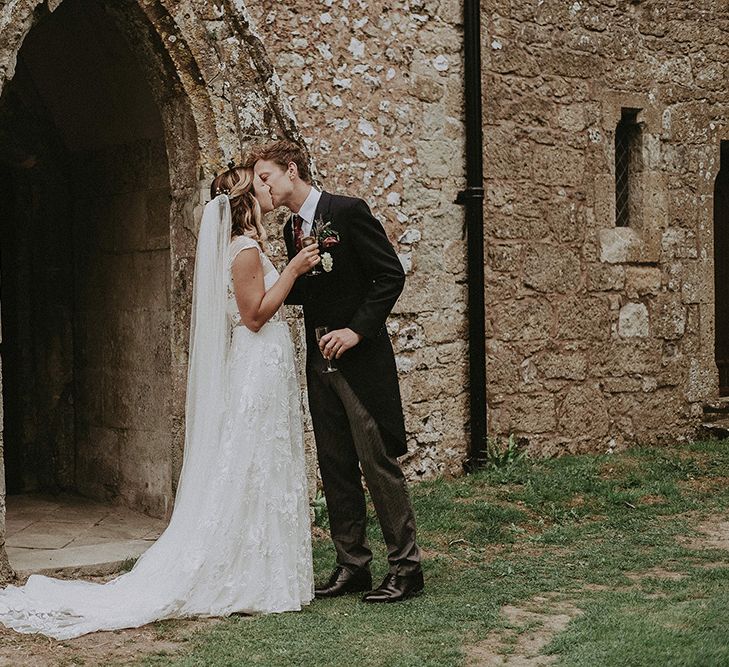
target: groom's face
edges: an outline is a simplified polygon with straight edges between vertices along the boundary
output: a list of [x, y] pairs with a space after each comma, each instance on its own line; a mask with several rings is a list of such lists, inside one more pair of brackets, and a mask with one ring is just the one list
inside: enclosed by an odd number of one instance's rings
[[269, 190], [274, 207], [277, 207], [288, 204], [291, 195], [294, 189], [294, 183], [293, 174], [290, 167], [287, 169], [277, 163], [270, 160], [259, 160], [254, 167], [255, 174], [260, 178], [264, 185]]

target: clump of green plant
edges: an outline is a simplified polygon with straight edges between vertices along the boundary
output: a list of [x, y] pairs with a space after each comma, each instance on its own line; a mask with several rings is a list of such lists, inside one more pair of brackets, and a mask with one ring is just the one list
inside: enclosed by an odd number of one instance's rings
[[119, 572], [129, 572], [133, 568], [135, 564], [138, 559], [137, 557], [128, 557], [121, 562], [119, 566]]
[[483, 462], [486, 468], [505, 468], [514, 465], [523, 459], [527, 457], [526, 440], [511, 433], [505, 443], [501, 437], [494, 438], [488, 437], [486, 443], [486, 451]]
[[310, 503], [314, 513], [314, 525], [321, 528], [326, 528], [328, 525], [328, 511], [325, 497], [320, 490], [317, 490], [316, 497]]

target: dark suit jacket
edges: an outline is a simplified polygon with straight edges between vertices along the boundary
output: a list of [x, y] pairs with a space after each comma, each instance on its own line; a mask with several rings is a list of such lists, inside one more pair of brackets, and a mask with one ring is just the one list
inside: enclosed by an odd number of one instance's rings
[[[300, 276], [285, 303], [303, 305], [307, 345], [307, 360], [320, 354], [315, 335], [315, 327], [328, 326], [330, 330], [348, 327], [363, 336], [362, 341], [335, 362], [357, 396], [377, 422], [389, 453], [398, 456], [407, 451], [401, 400], [393, 351], [385, 325], [385, 321], [403, 289], [405, 277], [402, 267], [379, 221], [374, 218], [364, 200], [322, 192], [315, 217], [331, 222], [331, 227], [339, 233], [339, 244], [329, 249], [319, 247], [322, 253], [329, 252], [333, 260], [332, 270], [317, 276]], [[295, 255], [291, 219], [283, 226], [289, 259]], [[307, 361], [307, 374], [314, 372]]]

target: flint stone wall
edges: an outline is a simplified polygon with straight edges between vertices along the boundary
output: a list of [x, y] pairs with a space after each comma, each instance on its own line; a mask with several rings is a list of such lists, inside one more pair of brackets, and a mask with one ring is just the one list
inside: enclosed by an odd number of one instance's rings
[[454, 202], [457, 192], [465, 186], [461, 3], [453, 0], [410, 0], [403, 2], [335, 0], [277, 2], [266, 0], [249, 5], [253, 21], [281, 81], [313, 160], [320, 184], [327, 190], [364, 198], [384, 225], [407, 273], [405, 289], [388, 323], [396, 357], [404, 406], [409, 451], [403, 462], [411, 479], [461, 471], [468, 442], [467, 339], [464, 213]]

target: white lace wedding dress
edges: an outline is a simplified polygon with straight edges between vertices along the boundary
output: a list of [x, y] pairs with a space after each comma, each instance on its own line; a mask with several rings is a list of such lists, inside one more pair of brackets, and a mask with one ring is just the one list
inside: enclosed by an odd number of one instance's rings
[[[169, 526], [129, 572], [105, 584], [61, 580], [33, 575], [23, 587], [9, 586], [0, 592], [0, 623], [18, 631], [65, 639], [96, 631], [140, 626], [155, 620], [196, 616], [224, 616], [235, 612], [266, 613], [298, 610], [313, 599], [313, 582], [309, 514], [298, 384], [294, 366], [294, 351], [286, 322], [277, 314], [255, 334], [242, 325], [232, 288], [230, 269], [233, 259], [242, 249], [257, 247], [264, 270], [266, 290], [278, 279], [278, 273], [254, 240], [239, 236], [230, 243], [226, 270], [228, 281], [225, 308], [228, 316], [224, 392], [218, 436], [192, 448], [188, 442], [175, 507]], [[199, 426], [198, 415], [187, 415], [187, 439]], [[198, 374], [207, 370], [202, 362]]]

